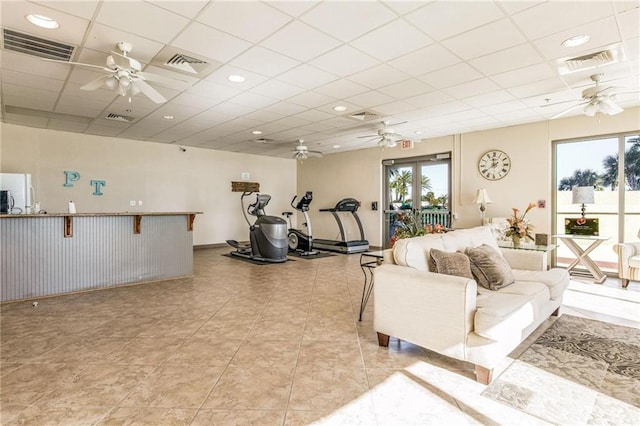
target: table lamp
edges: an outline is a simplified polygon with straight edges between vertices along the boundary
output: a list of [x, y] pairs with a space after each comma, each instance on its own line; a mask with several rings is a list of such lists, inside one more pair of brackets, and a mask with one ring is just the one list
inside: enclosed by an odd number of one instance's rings
[[486, 208], [486, 204], [492, 203], [489, 197], [487, 192], [485, 188], [481, 188], [477, 190], [475, 201], [475, 204], [478, 204], [480, 206], [481, 216], [481, 225], [484, 225], [485, 213]]
[[576, 186], [572, 188], [572, 204], [581, 204], [581, 209], [582, 219], [585, 220], [585, 204], [594, 204], [594, 186]]

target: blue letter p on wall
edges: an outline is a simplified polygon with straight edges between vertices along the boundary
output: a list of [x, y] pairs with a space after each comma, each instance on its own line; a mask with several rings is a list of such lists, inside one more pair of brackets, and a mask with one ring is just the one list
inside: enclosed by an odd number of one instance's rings
[[80, 178], [80, 173], [76, 171], [64, 171], [65, 177], [65, 182], [63, 186], [66, 187], [73, 187], [73, 183], [71, 182], [78, 181]]

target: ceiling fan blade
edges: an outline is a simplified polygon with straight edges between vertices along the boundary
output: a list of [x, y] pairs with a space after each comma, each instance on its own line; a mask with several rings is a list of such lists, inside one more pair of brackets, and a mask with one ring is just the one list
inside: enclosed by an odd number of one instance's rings
[[600, 100], [600, 104], [601, 103], [605, 105], [607, 110], [606, 113], [610, 115], [615, 115], [620, 113], [624, 111], [623, 108], [622, 108], [610, 99], [608, 98], [604, 98]]
[[155, 103], [163, 103], [167, 101], [161, 94], [142, 79], [136, 79], [131, 82], [143, 93], [148, 97]]
[[64, 61], [45, 58], [41, 58], [42, 60], [50, 62], [55, 62], [64, 64], [69, 65], [76, 65], [91, 68], [97, 68], [106, 71], [112, 72], [113, 70], [110, 69], [103, 66], [90, 64], [75, 62]]
[[113, 77], [110, 75], [105, 75], [84, 85], [79, 88], [82, 90], [90, 90], [88, 91], [99, 89], [97, 88], [103, 87], [106, 81]]
[[555, 119], [560, 117], [580, 107], [589, 103], [590, 102], [583, 102], [574, 105], [570, 107], [551, 117], [549, 118], [551, 119]]
[[407, 123], [409, 121], [404, 121], [395, 123], [391, 123], [384, 121], [382, 122], [384, 126], [388, 126], [389, 127]]
[[577, 100], [569, 100], [565, 101], [562, 101], [553, 103], [549, 103], [541, 105], [539, 106], [543, 108], [547, 107], [560, 105], [568, 103], [577, 102], [579, 101]]
[[142, 77], [145, 80], [160, 84], [169, 88], [176, 88], [180, 89], [182, 85], [189, 83], [184, 80], [177, 79], [156, 74], [152, 73], [145, 72], [143, 73], [138, 73], [137, 75]]
[[140, 63], [136, 60], [132, 58], [113, 51], [111, 51], [112, 57], [116, 65], [122, 68], [131, 69], [137, 71], [141, 71], [142, 68]]

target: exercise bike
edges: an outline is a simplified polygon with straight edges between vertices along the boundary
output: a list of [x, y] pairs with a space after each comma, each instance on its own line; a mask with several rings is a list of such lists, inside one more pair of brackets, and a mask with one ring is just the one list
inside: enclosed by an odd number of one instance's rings
[[[274, 263], [285, 262], [287, 259], [288, 246], [287, 239], [287, 224], [285, 220], [279, 217], [266, 215], [264, 208], [269, 202], [272, 196], [265, 194], [256, 194], [256, 201], [248, 206], [245, 213], [244, 198], [252, 194], [252, 192], [242, 192], [241, 201], [243, 215], [250, 229], [250, 240], [248, 244], [241, 244], [234, 240], [226, 240], [226, 243], [237, 249], [229, 255], [241, 257], [257, 261]], [[252, 225], [246, 214], [258, 217]]]
[[295, 210], [302, 212], [305, 219], [305, 221], [303, 225], [307, 227], [308, 234], [300, 230], [292, 228], [291, 219], [293, 212], [287, 211], [283, 212], [282, 215], [286, 216], [289, 222], [288, 239], [288, 243], [289, 251], [294, 252], [300, 256], [305, 256], [318, 255], [318, 251], [313, 250], [313, 243], [311, 223], [308, 214], [309, 206], [312, 200], [312, 191], [307, 191], [304, 196], [300, 199], [298, 203], [294, 205], [297, 195], [292, 198], [291, 205]]

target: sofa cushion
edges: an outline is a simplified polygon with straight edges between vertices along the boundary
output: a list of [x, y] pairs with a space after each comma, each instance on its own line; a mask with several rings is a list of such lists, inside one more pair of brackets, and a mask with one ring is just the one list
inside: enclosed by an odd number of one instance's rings
[[451, 275], [474, 279], [471, 271], [469, 258], [463, 252], [447, 252], [433, 248], [429, 251], [429, 255], [435, 266], [434, 272], [442, 274]]
[[468, 247], [477, 247], [484, 244], [492, 247], [502, 255], [495, 238], [491, 230], [488, 226], [481, 226], [472, 228], [456, 230], [448, 233], [442, 234], [442, 242], [445, 251], [456, 251], [463, 250]]
[[569, 284], [569, 277], [567, 272], [565, 269], [557, 268], [553, 268], [546, 271], [537, 271], [513, 269], [512, 271], [516, 281], [529, 282], [536, 282], [544, 284], [549, 290], [551, 300], [556, 300], [562, 297], [564, 292]]
[[537, 309], [535, 300], [535, 296], [523, 294], [516, 294], [499, 291], [485, 291], [477, 296], [477, 309], [474, 318], [474, 332], [479, 335], [496, 341], [514, 339], [521, 340], [523, 331], [535, 321]]
[[640, 268], [640, 255], [634, 255], [636, 256], [632, 256], [628, 259], [629, 267], [636, 268]]
[[513, 283], [515, 279], [510, 267], [500, 252], [488, 245], [484, 244], [478, 247], [470, 247], [465, 250], [465, 254], [469, 257], [472, 274], [479, 285], [490, 290], [497, 290]]

